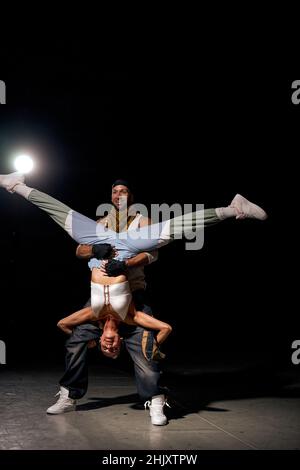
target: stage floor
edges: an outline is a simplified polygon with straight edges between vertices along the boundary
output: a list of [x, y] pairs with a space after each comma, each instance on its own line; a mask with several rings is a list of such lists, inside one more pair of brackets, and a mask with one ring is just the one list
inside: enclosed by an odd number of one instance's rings
[[170, 404], [172, 408], [166, 410], [169, 418], [169, 425], [160, 427], [151, 425], [149, 411], [136, 404], [138, 400], [133, 377], [123, 370], [92, 366], [90, 372], [90, 383], [87, 395], [78, 402], [77, 411], [55, 416], [46, 415], [46, 409], [56, 401], [55, 394], [58, 390], [57, 384], [63, 370], [59, 367], [53, 368], [9, 369], [3, 366], [0, 371], [0, 450], [50, 450], [55, 449], [72, 450], [107, 449], [146, 450], [157, 449], [174, 450], [183, 449], [212, 450], [237, 449], [241, 450], [262, 449], [300, 449], [300, 376], [290, 372], [283, 372], [270, 375], [251, 371], [241, 371], [236, 368], [191, 368], [180, 366], [169, 369], [166, 375], [166, 383], [171, 390]]

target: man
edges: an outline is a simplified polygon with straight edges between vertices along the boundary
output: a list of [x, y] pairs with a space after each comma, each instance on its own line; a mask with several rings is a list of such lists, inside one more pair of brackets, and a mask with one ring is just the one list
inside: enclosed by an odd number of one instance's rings
[[[153, 425], [164, 425], [168, 422], [163, 410], [166, 400], [164, 395], [159, 387], [160, 372], [154, 332], [139, 327], [122, 324], [119, 329], [127, 350], [134, 363], [135, 376], [138, 394], [143, 401], [149, 406], [151, 421]], [[59, 399], [54, 405], [47, 409], [47, 414], [58, 414], [74, 410], [76, 406], [76, 400], [83, 397], [87, 391], [88, 385], [88, 368], [87, 357], [88, 347], [93, 347], [98, 342], [101, 335], [100, 328], [92, 323], [77, 326], [66, 343], [66, 365], [65, 372], [60, 381]], [[110, 229], [119, 232], [143, 227], [152, 223], [149, 219], [138, 214], [130, 215], [128, 209], [133, 202], [133, 195], [127, 182], [123, 180], [116, 180], [112, 186], [112, 209], [109, 214], [97, 221]], [[152, 311], [145, 301], [145, 283], [144, 266], [148, 265], [157, 260], [157, 252], [151, 253], [141, 253], [130, 259], [126, 260], [126, 265], [128, 272], [128, 277], [136, 309], [151, 315]], [[99, 266], [99, 261], [94, 258], [93, 246], [87, 245], [79, 245], [76, 252], [78, 257], [82, 259], [90, 260], [89, 267], [98, 267], [105, 273], [105, 266]], [[109, 319], [102, 328], [107, 339], [115, 327]], [[90, 300], [86, 305], [90, 305]]]

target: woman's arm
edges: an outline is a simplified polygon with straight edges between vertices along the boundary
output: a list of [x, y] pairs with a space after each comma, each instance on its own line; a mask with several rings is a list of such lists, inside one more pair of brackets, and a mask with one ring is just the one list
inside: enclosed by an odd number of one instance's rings
[[92, 320], [95, 321], [95, 317], [93, 311], [91, 307], [87, 307], [64, 318], [59, 321], [57, 325], [62, 331], [69, 335], [71, 335], [74, 327]]
[[145, 313], [134, 309], [132, 317], [135, 323], [142, 327], [154, 330], [158, 330], [159, 332], [157, 336], [157, 342], [159, 345], [163, 343], [172, 331], [172, 326], [167, 323], [161, 321]]

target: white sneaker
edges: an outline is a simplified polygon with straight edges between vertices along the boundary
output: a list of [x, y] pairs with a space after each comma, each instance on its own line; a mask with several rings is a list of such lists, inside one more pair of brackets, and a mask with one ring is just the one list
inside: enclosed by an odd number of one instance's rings
[[59, 398], [55, 404], [47, 409], [47, 414], [59, 414], [75, 410], [76, 408], [76, 400], [69, 398], [69, 390], [61, 386], [59, 392], [54, 396], [59, 396]]
[[144, 405], [145, 409], [148, 407], [150, 409], [150, 413], [151, 421], [153, 425], [166, 425], [167, 423], [167, 418], [164, 413], [163, 409], [165, 404], [166, 405], [170, 408], [170, 406], [167, 402], [164, 395], [162, 394], [163, 395], [159, 395], [153, 396], [151, 402], [150, 401], [146, 401]]
[[265, 220], [268, 217], [266, 213], [262, 208], [255, 204], [251, 202], [244, 197], [239, 194], [237, 194], [232, 201], [230, 205], [230, 207], [234, 208], [236, 209], [238, 213], [236, 218], [239, 219], [252, 218], [261, 220]]
[[17, 172], [16, 172], [6, 175], [0, 175], [0, 187], [1, 187], [5, 188], [8, 192], [13, 193], [13, 188], [18, 184], [23, 184], [25, 180], [25, 178], [24, 174]]

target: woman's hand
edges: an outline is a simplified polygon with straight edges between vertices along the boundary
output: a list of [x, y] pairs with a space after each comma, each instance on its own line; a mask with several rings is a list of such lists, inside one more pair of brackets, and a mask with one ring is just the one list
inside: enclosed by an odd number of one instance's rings
[[165, 359], [166, 355], [160, 351], [159, 344], [155, 338], [154, 341], [154, 342], [152, 354], [152, 360], [157, 361], [164, 359]]

